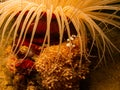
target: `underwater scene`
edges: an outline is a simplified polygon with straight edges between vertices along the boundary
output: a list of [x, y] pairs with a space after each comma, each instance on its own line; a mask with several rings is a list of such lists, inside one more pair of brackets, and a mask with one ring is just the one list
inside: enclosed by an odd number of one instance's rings
[[120, 0], [0, 0], [0, 90], [120, 90]]

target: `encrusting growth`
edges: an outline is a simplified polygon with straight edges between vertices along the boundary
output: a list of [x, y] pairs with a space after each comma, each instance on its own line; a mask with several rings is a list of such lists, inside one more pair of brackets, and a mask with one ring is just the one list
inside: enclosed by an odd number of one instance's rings
[[[85, 79], [87, 73], [88, 75], [89, 71], [89, 67], [90, 63], [89, 59], [84, 56], [84, 53], [81, 60], [80, 57], [81, 59], [80, 53], [81, 53], [79, 49], [80, 49], [80, 42], [78, 37], [75, 38], [75, 39], [70, 42], [66, 43], [66, 42], [61, 45], [59, 51], [59, 45], [54, 45], [50, 47], [44, 49], [42, 53], [41, 53], [39, 57], [36, 61], [35, 63], [37, 71], [38, 71], [40, 76], [41, 76], [42, 80], [42, 84], [46, 89], [53, 90], [60, 90], [64, 88], [64, 90], [79, 90], [79, 80], [84, 79]], [[69, 44], [71, 45], [68, 45]]]

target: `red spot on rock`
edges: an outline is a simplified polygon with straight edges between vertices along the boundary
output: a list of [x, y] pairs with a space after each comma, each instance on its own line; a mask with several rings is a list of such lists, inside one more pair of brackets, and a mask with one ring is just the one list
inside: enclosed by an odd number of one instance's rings
[[21, 60], [17, 63], [16, 63], [15, 67], [16, 65], [16, 68], [27, 69], [35, 69], [34, 61], [33, 61], [29, 59], [24, 59], [26, 60]]

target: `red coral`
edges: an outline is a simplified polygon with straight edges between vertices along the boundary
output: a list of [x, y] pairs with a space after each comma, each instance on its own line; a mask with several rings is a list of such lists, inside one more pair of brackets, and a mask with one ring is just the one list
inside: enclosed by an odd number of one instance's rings
[[35, 68], [34, 61], [33, 61], [29, 59], [25, 59], [25, 60], [20, 61], [17, 63], [15, 64], [17, 65], [15, 65], [18, 73], [26, 75], [29, 75], [31, 72], [37, 70]]

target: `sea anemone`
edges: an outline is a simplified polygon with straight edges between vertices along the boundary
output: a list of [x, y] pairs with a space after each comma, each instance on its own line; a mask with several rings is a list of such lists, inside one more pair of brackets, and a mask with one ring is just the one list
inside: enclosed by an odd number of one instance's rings
[[[51, 67], [48, 71], [52, 71], [56, 67], [52, 68], [51, 65], [58, 64], [57, 68], [61, 69], [60, 74], [61, 78], [63, 70], [68, 70], [70, 74], [74, 65], [73, 61], [77, 61], [72, 58], [74, 57], [78, 57], [75, 59], [79, 59], [78, 65], [77, 67], [82, 70], [85, 64], [85, 68], [86, 72], [82, 74], [85, 74], [79, 79], [83, 79], [89, 70], [88, 70], [90, 63], [88, 62], [97, 62], [94, 67], [97, 67], [105, 58], [105, 53], [107, 50], [112, 59], [111, 53], [113, 49], [120, 53], [120, 51], [113, 43], [108, 37], [107, 33], [115, 29], [113, 28], [120, 29], [120, 21], [119, 23], [120, 18], [119, 14], [120, 10], [120, 0], [7, 0], [4, 2], [0, 2], [0, 50], [1, 50], [0, 54], [0, 58], [1, 62], [3, 62], [0, 67], [1, 69], [4, 65], [5, 69], [7, 67], [3, 63], [6, 63], [8, 59], [4, 59], [8, 54], [13, 55], [17, 59], [18, 63], [20, 60], [21, 64], [17, 67], [13, 67], [16, 69], [22, 66], [26, 65], [26, 62], [31, 63], [30, 69], [34, 71], [34, 68], [36, 68], [35, 71], [38, 74], [34, 75], [41, 78], [38, 83], [42, 83], [49, 77], [45, 67]], [[61, 79], [55, 75], [58, 74], [53, 75], [53, 73], [49, 75], [54, 77], [58, 80], [53, 82], [49, 83], [52, 87], [46, 84], [47, 83], [42, 84], [44, 88], [51, 89], [55, 89], [61, 85], [62, 87], [62, 81], [58, 85], [57, 81]], [[74, 71], [75, 68], [73, 68], [74, 73], [72, 75], [76, 74], [74, 79], [78, 79], [79, 74], [78, 73], [82, 71]], [[71, 63], [71, 67], [67, 66], [63, 66], [67, 60]], [[73, 85], [69, 85], [67, 80], [64, 85], [70, 86], [70, 88], [74, 89]], [[9, 45], [11, 48], [6, 51], [6, 49]], [[68, 82], [73, 83], [74, 81], [73, 79]], [[31, 82], [37, 80], [32, 78]], [[72, 43], [75, 43], [75, 46], [71, 46]], [[32, 76], [25, 73], [24, 78], [25, 75]], [[54, 79], [50, 76], [51, 80]], [[76, 44], [78, 45], [76, 50]], [[21, 74], [18, 69], [18, 73]], [[76, 38], [77, 40], [79, 42], [76, 42]], [[45, 71], [40, 71], [43, 69]], [[62, 80], [64, 80], [64, 76]], [[56, 82], [56, 86], [55, 87], [55, 83]], [[61, 61], [62, 58], [62, 63]]]

